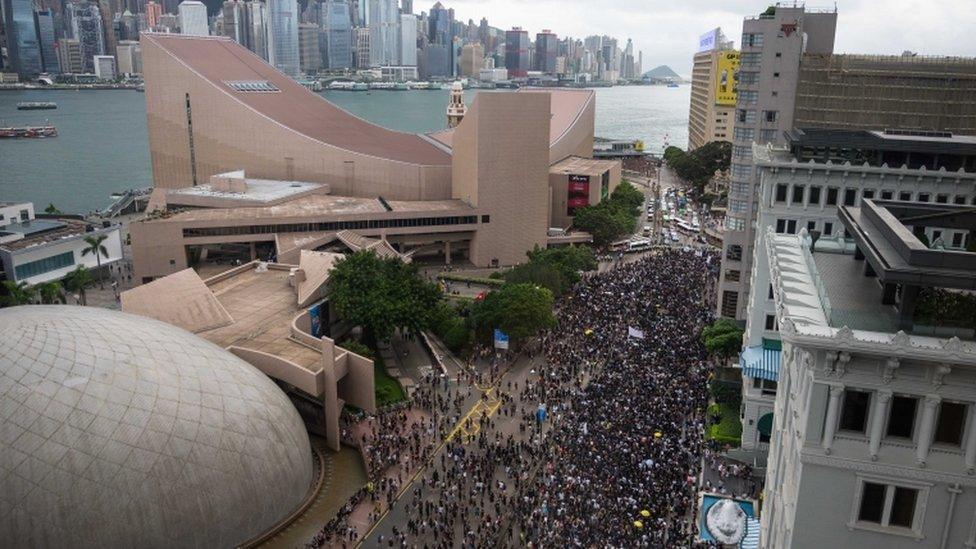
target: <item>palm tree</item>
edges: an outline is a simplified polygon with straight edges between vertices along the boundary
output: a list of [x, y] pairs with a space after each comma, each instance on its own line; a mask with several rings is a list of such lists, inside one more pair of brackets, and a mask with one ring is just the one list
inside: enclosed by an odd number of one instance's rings
[[85, 289], [93, 283], [93, 278], [90, 270], [82, 265], [78, 265], [75, 270], [69, 273], [65, 278], [65, 282], [67, 289], [71, 292], [77, 292], [80, 297], [81, 304], [86, 306], [86, 298]]
[[16, 282], [9, 280], [4, 280], [3, 285], [6, 295], [0, 296], [0, 306], [10, 307], [29, 304], [33, 301], [34, 296], [34, 292], [33, 288], [29, 287], [26, 282]]
[[97, 269], [100, 280], [103, 274], [101, 270], [101, 258], [103, 254], [107, 259], [109, 255], [106, 247], [102, 243], [108, 238], [107, 235], [99, 235], [97, 236], [86, 236], [84, 240], [87, 245], [82, 251], [82, 256], [88, 255], [90, 253], [96, 255], [97, 265]]
[[33, 288], [39, 296], [42, 304], [46, 304], [65, 303], [65, 299], [62, 290], [61, 284], [57, 281], [50, 281], [36, 285]]

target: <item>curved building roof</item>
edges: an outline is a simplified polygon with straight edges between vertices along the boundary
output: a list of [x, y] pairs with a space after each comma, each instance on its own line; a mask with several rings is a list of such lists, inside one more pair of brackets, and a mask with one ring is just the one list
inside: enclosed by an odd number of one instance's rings
[[258, 113], [291, 130], [334, 147], [375, 157], [422, 165], [451, 165], [450, 155], [419, 135], [394, 131], [372, 124], [341, 109], [277, 70], [255, 54], [228, 38], [142, 33], [141, 39], [151, 42], [214, 86]]
[[172, 325], [146, 318], [98, 308], [44, 305], [0, 309], [0, 487], [0, 538], [11, 547], [77, 546], [82, 547], [231, 547], [267, 530], [299, 506], [312, 484], [313, 470], [310, 447], [304, 425], [289, 400], [270, 379], [245, 362], [217, 346]]

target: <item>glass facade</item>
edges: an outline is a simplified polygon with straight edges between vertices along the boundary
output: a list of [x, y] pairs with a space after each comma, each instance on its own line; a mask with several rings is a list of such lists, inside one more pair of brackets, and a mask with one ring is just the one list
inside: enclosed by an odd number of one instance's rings
[[4, 25], [6, 29], [7, 39], [7, 53], [13, 69], [23, 78], [33, 79], [43, 71], [40, 44], [38, 37], [32, 0], [3, 0]]
[[322, 46], [322, 58], [327, 68], [332, 69], [348, 68], [352, 67], [352, 58], [353, 44], [350, 8], [348, 3], [344, 0], [327, 0], [321, 12], [324, 42]]
[[269, 48], [269, 62], [277, 69], [293, 78], [298, 78], [300, 74], [299, 43], [298, 30], [298, 5], [296, 0], [269, 0], [267, 4], [269, 27]]
[[14, 266], [16, 280], [22, 280], [71, 266], [75, 263], [73, 251], [69, 251], [64, 253]]

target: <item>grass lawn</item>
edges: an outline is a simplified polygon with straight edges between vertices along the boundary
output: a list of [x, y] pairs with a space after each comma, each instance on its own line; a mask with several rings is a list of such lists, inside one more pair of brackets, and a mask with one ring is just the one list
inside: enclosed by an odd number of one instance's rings
[[742, 425], [739, 416], [739, 411], [737, 408], [725, 403], [719, 403], [709, 406], [708, 411], [709, 416], [717, 414], [721, 417], [720, 421], [708, 428], [707, 438], [725, 444], [730, 444], [737, 447], [741, 444]]
[[383, 407], [401, 401], [406, 400], [407, 396], [401, 384], [387, 372], [381, 358], [378, 357], [374, 362], [374, 378], [376, 407]]

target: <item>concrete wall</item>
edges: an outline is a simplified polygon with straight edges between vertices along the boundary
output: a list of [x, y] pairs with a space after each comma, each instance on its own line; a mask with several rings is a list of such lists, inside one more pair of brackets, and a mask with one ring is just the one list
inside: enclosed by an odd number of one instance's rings
[[15, 270], [16, 266], [65, 253], [69, 251], [73, 253], [74, 263], [67, 267], [23, 279], [16, 279], [32, 285], [62, 278], [80, 265], [94, 270], [100, 262], [93, 253], [82, 255], [83, 250], [87, 247], [83, 237], [104, 235], [108, 237], [103, 243], [108, 252], [108, 257], [101, 255], [100, 260], [102, 266], [122, 260], [123, 253], [121, 239], [121, 232], [118, 226], [104, 229], [97, 229], [93, 232], [80, 234], [74, 237], [64, 239], [47, 244], [34, 246], [11, 253], [4, 252], [0, 253], [0, 257], [3, 261], [5, 270], [11, 278], [15, 278]]
[[197, 74], [152, 41], [144, 38], [142, 44], [145, 69], [147, 117], [154, 184], [161, 188], [179, 188], [193, 185], [187, 106], [187, 93], [190, 99], [197, 184], [207, 183], [211, 175], [243, 168], [253, 178], [306, 181], [329, 183], [334, 194], [404, 200], [439, 199], [449, 198], [451, 193], [450, 166], [427, 166], [379, 158], [340, 149], [300, 134], [275, 122], [238, 101]]
[[549, 157], [550, 98], [548, 94], [534, 93], [518, 94], [478, 94], [467, 114], [455, 131], [453, 153], [454, 198], [465, 200], [490, 217], [490, 221], [479, 226], [471, 250], [471, 260], [475, 265], [514, 264], [525, 260], [525, 253], [536, 245], [545, 247], [549, 208], [548, 172]]

